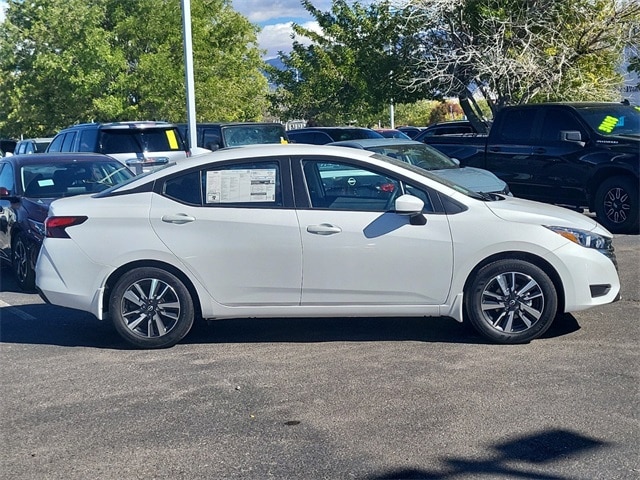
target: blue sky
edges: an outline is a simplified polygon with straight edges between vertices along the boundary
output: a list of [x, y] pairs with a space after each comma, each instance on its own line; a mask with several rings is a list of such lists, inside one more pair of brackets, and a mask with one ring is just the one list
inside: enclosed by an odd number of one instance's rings
[[[278, 51], [289, 51], [292, 41], [290, 37], [292, 22], [299, 23], [312, 30], [315, 24], [305, 9], [301, 5], [300, 0], [232, 0], [232, 4], [235, 10], [247, 17], [251, 22], [260, 26], [262, 30], [259, 36], [259, 43], [261, 48], [266, 51], [265, 58], [272, 58], [277, 56]], [[315, 7], [325, 11], [331, 7], [331, 0], [315, 0], [313, 3]], [[4, 19], [4, 10], [7, 1], [0, 0], [0, 21]]]

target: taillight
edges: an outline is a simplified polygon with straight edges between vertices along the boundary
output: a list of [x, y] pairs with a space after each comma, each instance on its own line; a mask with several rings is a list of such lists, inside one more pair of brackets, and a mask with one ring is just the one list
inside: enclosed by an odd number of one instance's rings
[[51, 238], [70, 238], [65, 229], [72, 226], [79, 225], [85, 222], [88, 217], [84, 216], [61, 216], [47, 217], [45, 221], [45, 236]]

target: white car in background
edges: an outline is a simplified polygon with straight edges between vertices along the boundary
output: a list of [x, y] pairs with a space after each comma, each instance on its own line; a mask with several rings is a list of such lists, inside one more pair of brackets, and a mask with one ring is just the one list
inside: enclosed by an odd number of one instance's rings
[[341, 147], [291, 144], [238, 147], [186, 159], [95, 195], [53, 201], [46, 223], [46, 236], [36, 266], [37, 285], [44, 299], [53, 304], [88, 311], [100, 319], [110, 318], [121, 336], [136, 347], [163, 348], [179, 342], [190, 330], [195, 318], [441, 316], [468, 321], [485, 337], [499, 343], [527, 342], [545, 333], [558, 312], [571, 312], [616, 301], [620, 287], [610, 233], [590, 218], [566, 209], [501, 195], [483, 196], [401, 161], [362, 150]]

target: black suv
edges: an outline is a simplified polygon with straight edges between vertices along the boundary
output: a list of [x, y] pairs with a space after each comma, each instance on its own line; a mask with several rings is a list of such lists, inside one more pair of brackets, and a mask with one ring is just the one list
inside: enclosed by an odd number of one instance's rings
[[[223, 123], [200, 123], [196, 124], [196, 137], [197, 147], [204, 148], [213, 151], [221, 148], [252, 144], [284, 143], [288, 142], [287, 134], [283, 125], [279, 123], [241, 122], [225, 122]], [[187, 124], [178, 124], [178, 127], [188, 145], [190, 137]]]
[[90, 123], [75, 125], [59, 132], [53, 139], [48, 147], [46, 152], [90, 152], [106, 154], [131, 167], [136, 173], [140, 173], [143, 167], [151, 167], [186, 158], [189, 154], [188, 149], [176, 125], [165, 122], [141, 121], [131, 122], [97, 123]]

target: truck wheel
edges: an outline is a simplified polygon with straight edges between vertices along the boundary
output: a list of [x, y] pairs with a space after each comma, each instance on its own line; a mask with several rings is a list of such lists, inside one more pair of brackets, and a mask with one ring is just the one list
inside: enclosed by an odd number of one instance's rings
[[596, 191], [595, 200], [595, 211], [597, 219], [606, 229], [613, 233], [637, 233], [639, 225], [639, 203], [638, 180], [620, 176], [605, 179]]
[[122, 276], [116, 283], [110, 296], [109, 309], [114, 326], [120, 335], [130, 344], [144, 348], [161, 348], [173, 346], [189, 332], [194, 322], [194, 312], [193, 301], [187, 288], [176, 276], [160, 268], [146, 267], [131, 270]]
[[465, 292], [464, 299], [467, 318], [475, 329], [482, 335], [492, 341], [499, 343], [525, 343], [542, 335], [551, 325], [557, 313], [557, 294], [554, 284], [543, 270], [529, 262], [513, 259], [504, 259], [489, 264], [480, 269]]

